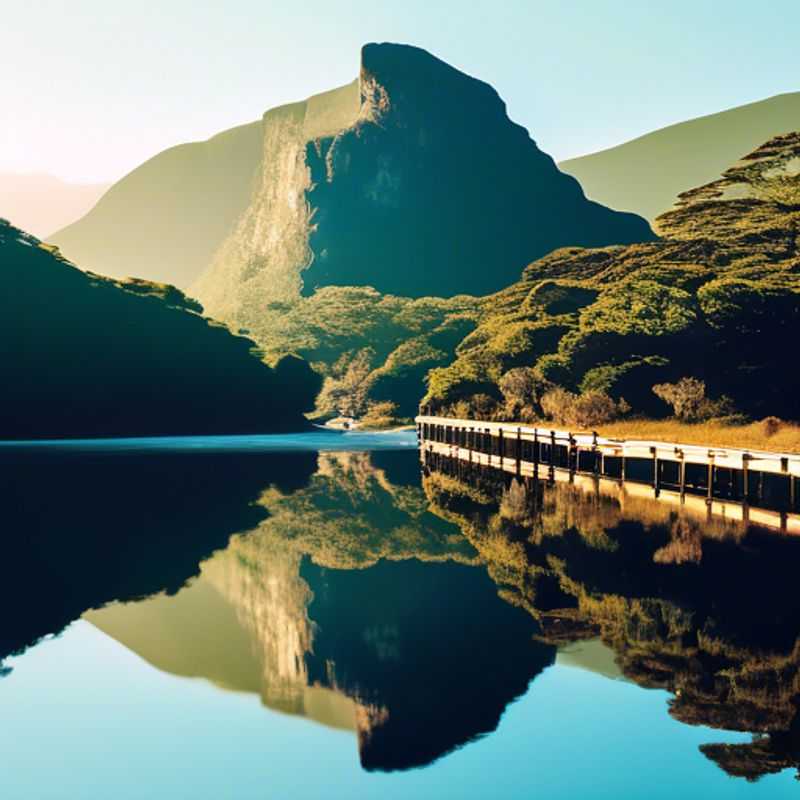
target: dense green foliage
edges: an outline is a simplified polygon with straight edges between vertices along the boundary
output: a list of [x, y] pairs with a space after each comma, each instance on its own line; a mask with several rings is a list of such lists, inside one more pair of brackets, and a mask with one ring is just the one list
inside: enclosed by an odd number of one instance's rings
[[456, 346], [474, 326], [481, 313], [482, 301], [469, 297], [411, 299], [382, 294], [369, 287], [326, 287], [307, 298], [271, 303], [247, 331], [262, 345], [266, 359], [273, 362], [287, 353], [296, 353], [309, 361], [326, 378], [317, 405], [317, 414], [327, 417], [339, 415], [362, 417], [373, 403], [390, 402], [396, 406], [393, 416], [407, 419], [415, 414], [424, 388], [424, 378], [431, 368], [452, 362]]
[[255, 343], [200, 315], [201, 307], [172, 286], [141, 281], [116, 281], [74, 268], [53, 249], [0, 220], [0, 362], [3, 372], [3, 390], [0, 399], [0, 439], [51, 438], [85, 436], [267, 432], [305, 427], [303, 412], [311, 409], [321, 381], [307, 364], [296, 358], [284, 359], [272, 370], [254, 354]]
[[559, 250], [528, 266], [521, 280], [487, 301], [488, 312], [477, 328], [458, 345], [455, 363], [432, 371], [426, 403], [440, 410], [478, 398], [478, 405], [490, 400], [489, 413], [504, 413], [503, 377], [514, 368], [529, 367], [535, 380], [581, 394], [604, 392], [617, 402], [623, 398], [636, 414], [665, 415], [670, 407], [652, 391], [652, 386], [692, 378], [704, 382], [711, 401], [728, 395], [740, 411], [754, 415], [774, 414], [793, 419], [800, 417], [800, 378], [793, 368], [792, 349], [800, 331], [800, 192], [800, 133], [773, 139], [730, 169], [718, 181], [682, 195], [680, 205], [657, 220], [662, 241], [591, 250], [572, 248]]

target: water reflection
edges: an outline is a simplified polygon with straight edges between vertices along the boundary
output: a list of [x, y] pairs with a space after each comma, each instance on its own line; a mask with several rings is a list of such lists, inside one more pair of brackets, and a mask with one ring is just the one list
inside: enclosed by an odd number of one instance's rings
[[90, 622], [161, 669], [181, 675], [205, 677], [223, 688], [258, 693], [266, 706], [356, 732], [361, 762], [366, 769], [393, 770], [427, 764], [454, 748], [495, 729], [507, 704], [525, 691], [531, 679], [554, 660], [556, 648], [535, 640], [536, 620], [499, 600], [493, 583], [478, 565], [476, 552], [455, 526], [431, 513], [420, 485], [416, 458], [401, 454], [320, 454], [318, 469], [306, 487], [290, 493], [269, 487], [258, 500], [267, 515], [254, 530], [234, 537], [227, 548], [201, 564], [200, 577], [173, 597], [158, 596], [133, 604], [116, 604], [84, 615]]
[[617, 498], [580, 490], [571, 485], [517, 480], [494, 470], [472, 470], [459, 463], [444, 461], [440, 470], [428, 470], [423, 487], [434, 511], [458, 525], [476, 548], [504, 597], [527, 610], [542, 625], [542, 640], [557, 645], [599, 637], [614, 650], [623, 675], [643, 687], [668, 689], [673, 695], [668, 712], [683, 723], [754, 733], [752, 744], [705, 744], [701, 752], [731, 775], [752, 779], [800, 764], [800, 597], [793, 591], [800, 540], [722, 520], [703, 521], [656, 503], [627, 497], [623, 486]]
[[157, 457], [110, 452], [58, 452], [19, 447], [0, 451], [0, 505], [2, 509], [3, 557], [0, 561], [0, 607], [3, 611], [0, 627], [0, 665], [8, 655], [22, 651], [45, 635], [57, 633], [87, 610], [115, 600], [129, 600], [160, 592], [175, 594], [198, 570], [200, 561], [227, 544], [232, 533], [253, 528], [266, 516], [266, 509], [254, 503], [269, 485], [286, 492], [306, 484], [317, 466], [316, 452], [252, 454], [193, 454], [165, 451]]
[[265, 707], [353, 733], [361, 763], [369, 771], [420, 767], [496, 729], [505, 710], [549, 664], [570, 665], [672, 694], [668, 712], [679, 722], [755, 734], [751, 744], [703, 744], [703, 754], [729, 774], [750, 779], [800, 765], [800, 601], [792, 590], [800, 540], [722, 520], [707, 520], [624, 493], [588, 492], [567, 483], [552, 485], [445, 461], [421, 475], [416, 452], [186, 453], [45, 452], [41, 448], [0, 457], [4, 539], [0, 576], [0, 661], [81, 616], [165, 673], [208, 680], [222, 689], [258, 695]]

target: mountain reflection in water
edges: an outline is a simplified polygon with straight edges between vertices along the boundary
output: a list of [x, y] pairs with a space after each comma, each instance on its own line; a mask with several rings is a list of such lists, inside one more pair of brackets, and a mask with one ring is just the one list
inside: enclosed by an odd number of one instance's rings
[[415, 459], [401, 454], [320, 454], [318, 470], [307, 486], [291, 494], [270, 487], [258, 502], [269, 514], [255, 530], [235, 537], [227, 548], [201, 564], [199, 578], [173, 598], [156, 597], [136, 604], [114, 605], [84, 615], [90, 622], [158, 667], [181, 675], [206, 677], [224, 688], [258, 693], [266, 706], [357, 732], [362, 765], [368, 769], [400, 769], [426, 764], [474, 737], [494, 730], [507, 703], [525, 691], [530, 679], [554, 660], [555, 648], [533, 640], [538, 629], [532, 617], [502, 602], [484, 571], [476, 568], [476, 553], [455, 526], [428, 512]]
[[0, 599], [6, 612], [0, 626], [0, 662], [81, 617], [165, 673], [208, 680], [222, 689], [258, 695], [266, 707], [354, 733], [365, 770], [395, 770], [423, 766], [497, 728], [505, 709], [545, 669], [556, 662], [673, 693], [668, 712], [680, 722], [756, 734], [751, 744], [704, 744], [702, 753], [730, 774], [751, 779], [800, 764], [797, 704], [800, 697], [800, 602], [791, 590], [800, 543], [784, 536], [716, 521], [702, 523], [656, 503], [588, 494], [568, 485], [516, 481], [508, 475], [451, 464], [421, 474], [417, 454], [409, 452], [185, 453], [51, 453], [39, 450], [0, 456], [0, 490], [3, 496], [4, 557], [0, 563]]

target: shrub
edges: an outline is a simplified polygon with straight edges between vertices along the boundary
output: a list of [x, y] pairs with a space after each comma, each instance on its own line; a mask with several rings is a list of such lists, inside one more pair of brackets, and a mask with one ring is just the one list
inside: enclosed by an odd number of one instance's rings
[[698, 525], [684, 518], [679, 518], [673, 525], [671, 531], [671, 541], [654, 552], [653, 561], [658, 564], [681, 564], [692, 563], [699, 564], [702, 559], [702, 532]]
[[594, 390], [577, 395], [560, 387], [555, 387], [546, 392], [541, 399], [541, 406], [544, 414], [558, 424], [565, 425], [575, 425], [584, 429], [608, 423], [631, 410], [623, 398], [616, 401], [604, 392]]
[[398, 408], [394, 402], [387, 401], [369, 403], [366, 412], [361, 420], [361, 428], [377, 429], [390, 427], [398, 422], [397, 414]]
[[495, 399], [486, 394], [479, 393], [473, 396], [470, 401], [470, 405], [473, 417], [478, 420], [491, 420], [494, 416], [497, 409], [497, 403]]
[[773, 416], [768, 416], [762, 420], [759, 424], [762, 434], [767, 438], [768, 438], [774, 435], [782, 428], [784, 423], [780, 418]]
[[335, 369], [340, 374], [327, 377], [317, 402], [319, 412], [328, 414], [335, 413], [348, 417], [359, 417], [366, 412], [370, 384], [369, 379], [374, 352], [369, 348], [365, 348], [352, 355], [346, 354], [338, 360]]
[[458, 400], [449, 407], [448, 416], [458, 419], [470, 419], [472, 411], [469, 403], [465, 400]]
[[560, 424], [566, 423], [565, 417], [573, 406], [578, 396], [560, 387], [556, 386], [546, 392], [541, 399], [541, 406], [544, 416]]
[[592, 427], [612, 421], [619, 415], [620, 409], [615, 401], [608, 395], [599, 391], [591, 391], [577, 396], [572, 412], [574, 423], [581, 427]]
[[507, 490], [504, 490], [499, 509], [499, 513], [502, 518], [515, 522], [524, 522], [530, 515], [530, 504], [527, 490], [523, 482], [519, 481], [515, 478], [511, 483]]
[[733, 413], [732, 401], [724, 396], [715, 401], [706, 397], [706, 386], [704, 381], [691, 377], [685, 377], [673, 384], [666, 383], [654, 385], [652, 389], [653, 393], [673, 408], [674, 417], [684, 422], [697, 422], [706, 421], [714, 417], [729, 416]]
[[781, 206], [792, 209], [800, 207], [800, 183], [794, 175], [783, 174], [767, 176], [763, 175], [753, 181], [757, 194], [763, 199], [774, 202]]

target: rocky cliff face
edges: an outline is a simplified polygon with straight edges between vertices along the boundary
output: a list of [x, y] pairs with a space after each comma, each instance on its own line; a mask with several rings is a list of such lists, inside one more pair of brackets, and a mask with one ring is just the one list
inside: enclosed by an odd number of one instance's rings
[[458, 293], [485, 294], [499, 289], [516, 279], [528, 261], [564, 244], [595, 245], [651, 239], [647, 224], [635, 216], [617, 214], [586, 200], [578, 183], [559, 172], [551, 158], [540, 151], [525, 129], [508, 119], [505, 105], [494, 89], [416, 48], [374, 43], [363, 48], [361, 79], [362, 111], [356, 125], [308, 150], [313, 186], [307, 197], [315, 215], [310, 244], [315, 257], [303, 276], [305, 293], [329, 284], [373, 285], [380, 291], [408, 296], [435, 295], [447, 297]]
[[284, 301], [329, 285], [371, 285], [381, 292], [412, 296], [489, 293], [513, 281], [530, 260], [564, 244], [597, 245], [637, 241], [653, 238], [647, 223], [633, 215], [617, 213], [586, 200], [577, 181], [560, 173], [550, 157], [540, 151], [524, 129], [508, 120], [504, 104], [492, 87], [462, 73], [418, 48], [389, 44], [365, 45], [359, 82], [300, 104], [268, 112], [264, 119], [264, 150], [259, 187], [241, 221], [193, 290], [212, 313], [248, 326], [269, 301]]
[[250, 327], [268, 302], [296, 297], [300, 289], [300, 271], [313, 259], [309, 244], [313, 213], [305, 197], [312, 184], [307, 162], [307, 143], [330, 135], [350, 125], [359, 113], [358, 81], [295, 104], [266, 111], [262, 125], [263, 135], [259, 174], [255, 178], [256, 188], [247, 207], [230, 234], [223, 242], [211, 265], [191, 288], [192, 294], [205, 297], [210, 306], [227, 319]]

